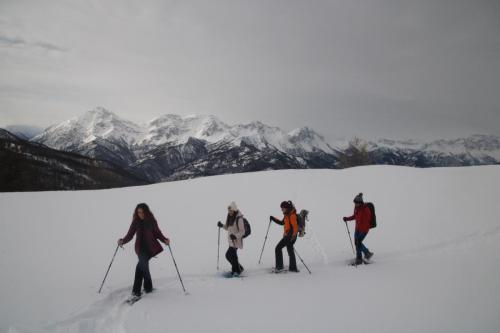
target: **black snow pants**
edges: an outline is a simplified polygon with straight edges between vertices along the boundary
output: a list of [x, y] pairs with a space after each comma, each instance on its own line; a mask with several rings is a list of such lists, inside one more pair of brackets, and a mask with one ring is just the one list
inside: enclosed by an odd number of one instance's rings
[[275, 269], [283, 269], [283, 258], [282, 249], [286, 246], [289, 257], [289, 270], [293, 271], [297, 270], [296, 260], [295, 255], [294, 244], [296, 241], [296, 237], [292, 239], [291, 237], [285, 237], [276, 245], [275, 252], [276, 264]]

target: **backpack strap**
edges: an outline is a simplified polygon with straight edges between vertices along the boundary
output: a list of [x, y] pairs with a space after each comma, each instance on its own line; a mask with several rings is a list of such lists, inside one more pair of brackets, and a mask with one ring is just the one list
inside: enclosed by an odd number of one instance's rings
[[[241, 216], [237, 216], [235, 218], [235, 223], [239, 233], [240, 230], [238, 225], [238, 221], [239, 217], [241, 217], [241, 218], [244, 224], [244, 220], [242, 214]], [[238, 212], [239, 214], [239, 211]]]

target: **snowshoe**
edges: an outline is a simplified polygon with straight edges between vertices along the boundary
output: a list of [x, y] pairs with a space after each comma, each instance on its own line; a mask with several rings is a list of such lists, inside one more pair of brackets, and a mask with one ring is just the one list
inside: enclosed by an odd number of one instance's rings
[[348, 264], [351, 266], [356, 266], [361, 265], [367, 263], [369, 263], [360, 258], [357, 258], [353, 260]]
[[224, 278], [229, 278], [242, 277], [241, 273], [233, 272], [226, 272], [222, 273], [222, 275]]
[[134, 305], [133, 304], [141, 299], [141, 296], [140, 295], [136, 295], [134, 294], [130, 296], [125, 302], [130, 305]]

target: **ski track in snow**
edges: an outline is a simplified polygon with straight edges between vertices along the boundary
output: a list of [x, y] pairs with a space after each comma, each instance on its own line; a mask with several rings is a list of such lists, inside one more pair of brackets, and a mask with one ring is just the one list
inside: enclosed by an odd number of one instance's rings
[[124, 302], [127, 297], [130, 293], [130, 288], [124, 288], [113, 292], [104, 299], [93, 304], [85, 311], [66, 320], [47, 325], [45, 329], [50, 332], [112, 332], [121, 333], [126, 332], [123, 324], [127, 314], [130, 310], [130, 306]]

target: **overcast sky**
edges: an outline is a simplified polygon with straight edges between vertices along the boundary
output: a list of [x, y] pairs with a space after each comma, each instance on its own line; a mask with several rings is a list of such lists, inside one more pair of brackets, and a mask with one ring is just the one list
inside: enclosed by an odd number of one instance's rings
[[310, 126], [329, 139], [352, 136], [426, 139], [459, 137], [474, 133], [500, 134], [500, 1], [496, 0], [388, 0], [218, 1], [78, 0], [52, 1], [0, 0], [0, 126], [15, 124], [46, 126], [71, 118], [97, 106], [102, 106], [125, 118], [141, 124], [163, 114], [213, 114], [229, 124], [258, 120], [288, 130], [305, 125]]

